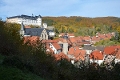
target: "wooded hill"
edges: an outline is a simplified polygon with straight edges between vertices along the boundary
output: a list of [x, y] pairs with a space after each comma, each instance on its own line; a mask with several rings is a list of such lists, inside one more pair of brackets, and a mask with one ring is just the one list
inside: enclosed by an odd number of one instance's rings
[[[120, 31], [118, 28], [120, 25], [120, 18], [116, 17], [101, 17], [91, 18], [87, 17], [73, 16], [67, 17], [63, 16], [59, 17], [51, 17], [47, 16], [49, 17], [43, 17], [43, 22], [48, 24], [48, 26], [53, 26], [57, 29], [54, 30], [59, 33], [63, 32], [76, 33], [78, 35], [84, 35], [90, 34], [93, 35], [97, 32], [107, 32], [112, 30], [116, 30]], [[90, 33], [86, 33], [82, 34], [82, 31], [81, 30], [88, 32]]]

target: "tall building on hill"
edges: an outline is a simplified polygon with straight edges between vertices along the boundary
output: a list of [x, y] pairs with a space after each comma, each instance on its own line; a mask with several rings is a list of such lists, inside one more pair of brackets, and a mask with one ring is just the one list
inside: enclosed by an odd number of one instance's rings
[[8, 17], [6, 21], [8, 23], [16, 23], [21, 24], [23, 22], [24, 25], [33, 25], [37, 26], [42, 27], [42, 17], [40, 15], [36, 16], [31, 15], [33, 16], [23, 15], [20, 15], [16, 16]]

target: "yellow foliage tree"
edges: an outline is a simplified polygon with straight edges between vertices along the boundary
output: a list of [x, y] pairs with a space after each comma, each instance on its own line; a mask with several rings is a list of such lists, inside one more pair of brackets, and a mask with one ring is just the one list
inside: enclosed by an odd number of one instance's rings
[[119, 27], [118, 25], [117, 30], [120, 34], [120, 26]]

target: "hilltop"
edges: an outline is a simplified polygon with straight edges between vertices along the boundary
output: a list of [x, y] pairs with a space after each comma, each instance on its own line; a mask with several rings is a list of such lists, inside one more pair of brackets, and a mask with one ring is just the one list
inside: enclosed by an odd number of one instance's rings
[[116, 23], [116, 24], [120, 22], [120, 18], [116, 17], [99, 17], [93, 18], [87, 17], [73, 16], [67, 17], [63, 16], [57, 17], [52, 17], [48, 16], [46, 17], [41, 17], [43, 18], [43, 22], [48, 22], [48, 25], [62, 24], [63, 25], [69, 26], [72, 25], [70, 26], [83, 27], [90, 27], [103, 25], [107, 25], [116, 26], [112, 24]]

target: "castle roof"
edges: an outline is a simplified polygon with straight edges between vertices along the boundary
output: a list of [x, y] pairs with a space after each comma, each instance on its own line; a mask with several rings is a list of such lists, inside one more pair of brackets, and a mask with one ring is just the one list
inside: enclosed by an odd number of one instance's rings
[[8, 17], [7, 19], [15, 18], [19, 18], [28, 19], [35, 20], [40, 17], [41, 19], [41, 15], [37, 16], [33, 16], [23, 15], [20, 15], [16, 16]]

